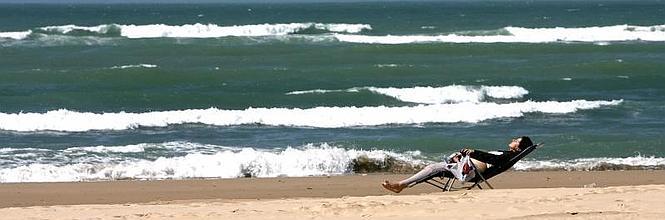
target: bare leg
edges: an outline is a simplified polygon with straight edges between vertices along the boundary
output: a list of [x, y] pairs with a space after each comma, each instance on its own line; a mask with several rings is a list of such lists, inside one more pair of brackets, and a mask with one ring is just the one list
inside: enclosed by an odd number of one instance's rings
[[393, 192], [398, 193], [411, 184], [425, 179], [433, 174], [444, 171], [445, 163], [437, 163], [435, 164], [430, 164], [420, 171], [412, 176], [408, 178], [396, 183], [392, 183], [386, 180], [382, 185], [385, 188]]

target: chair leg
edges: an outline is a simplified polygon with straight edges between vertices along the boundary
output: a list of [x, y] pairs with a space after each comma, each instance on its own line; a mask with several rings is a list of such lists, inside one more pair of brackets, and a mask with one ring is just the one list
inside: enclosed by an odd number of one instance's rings
[[481, 173], [476, 170], [474, 170], [477, 176], [478, 175], [481, 179], [482, 180], [475, 183], [478, 185], [479, 189], [480, 187], [480, 182], [485, 182], [488, 186], [490, 189], [494, 189], [484, 177]]
[[491, 184], [487, 181], [484, 181], [487, 186], [491, 189], [495, 189], [491, 186], [493, 185], [489, 185]]
[[453, 187], [454, 184], [456, 180], [455, 178], [450, 178], [451, 182], [450, 185], [448, 185], [447, 191], [450, 191]]
[[[427, 183], [444, 191], [446, 191], [444, 187], [438, 185], [433, 183], [428, 180], [429, 181], [425, 181], [425, 183]], [[434, 181], [437, 182], [439, 181]]]
[[488, 182], [480, 180], [481, 181], [475, 182], [474, 183], [474, 184], [468, 187], [467, 186], [467, 190], [470, 190], [474, 188], [474, 187], [478, 187], [477, 188], [482, 190], [483, 189], [481, 185], [482, 182], [484, 182], [491, 188], [489, 189], [494, 189]]
[[433, 181], [441, 185], [444, 185], [444, 183], [440, 181], [434, 179], [430, 179], [429, 181]]
[[450, 182], [452, 181], [451, 178], [448, 178], [448, 179], [444, 185], [444, 191], [449, 191], [449, 187], [451, 183]]
[[[451, 191], [456, 180], [455, 178], [447, 178], [447, 180], [445, 183], [441, 181], [438, 181], [434, 179], [432, 179], [425, 181], [424, 182], [429, 184], [440, 189], [445, 192], [446, 191]], [[430, 182], [431, 181], [433, 182]]]
[[468, 187], [465, 188], [468, 190], [470, 190], [477, 186], [479, 184], [476, 182], [474, 182], [474, 184]]

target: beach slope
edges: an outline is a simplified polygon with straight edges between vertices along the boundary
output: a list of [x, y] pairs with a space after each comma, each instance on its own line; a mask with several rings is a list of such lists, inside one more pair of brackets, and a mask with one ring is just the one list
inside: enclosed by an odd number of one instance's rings
[[[494, 190], [461, 190], [443, 193], [425, 185], [421, 185], [407, 190], [402, 194], [391, 194], [380, 189], [378, 180], [404, 177], [399, 175], [381, 175], [326, 177], [217, 180], [153, 181], [132, 181], [85, 183], [1, 184], [0, 192], [4, 199], [0, 213], [4, 219], [390, 219], [439, 218], [444, 217], [465, 219], [657, 219], [665, 214], [661, 204], [665, 204], [665, 171], [607, 171], [603, 172], [511, 172], [496, 178]], [[35, 186], [52, 190], [73, 189], [59, 196], [60, 200], [44, 196], [40, 200]], [[25, 195], [33, 200], [21, 202], [17, 195]], [[117, 198], [129, 192], [134, 193], [124, 201]], [[85, 193], [91, 187], [103, 187], [94, 192]], [[36, 204], [45, 199], [54, 199], [42, 205]], [[217, 190], [204, 187], [214, 185]], [[85, 202], [97, 199], [101, 202]]]

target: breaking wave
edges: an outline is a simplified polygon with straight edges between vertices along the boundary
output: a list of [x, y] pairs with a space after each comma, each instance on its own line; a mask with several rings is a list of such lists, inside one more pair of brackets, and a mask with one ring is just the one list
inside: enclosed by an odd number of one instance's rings
[[491, 119], [521, 117], [528, 113], [554, 113], [558, 114], [573, 113], [579, 110], [593, 109], [605, 106], [614, 106], [619, 104], [624, 100], [600, 101], [575, 100], [566, 102], [552, 101], [529, 101], [500, 104], [483, 102], [479, 103], [466, 102], [450, 104], [440, 104], [394, 107], [379, 106], [375, 107], [318, 107], [306, 109], [292, 108], [250, 108], [242, 110], [227, 110], [214, 108], [134, 113], [121, 112], [115, 113], [99, 113], [71, 111], [64, 109], [49, 111], [45, 113], [0, 113], [0, 129], [15, 131], [37, 131], [44, 130], [77, 132], [93, 130], [119, 130], [132, 129], [140, 127], [163, 127], [171, 125], [194, 123], [223, 126], [255, 124], [282, 126], [332, 128], [397, 124], [450, 123], [475, 123]]
[[212, 38], [232, 36], [275, 36], [313, 32], [334, 33], [359, 33], [365, 30], [371, 30], [371, 26], [367, 24], [320, 23], [310, 23], [262, 24], [225, 26], [221, 26], [214, 24], [202, 24], [198, 23], [194, 24], [176, 25], [157, 24], [141, 25], [131, 25], [109, 24], [94, 26], [82, 26], [72, 25], [52, 26], [42, 27], [27, 31], [21, 32], [0, 32], [0, 38], [9, 38], [19, 40], [29, 38], [31, 35], [37, 37], [47, 35], [88, 36], [115, 37], [138, 38]]
[[428, 87], [397, 88], [391, 87], [386, 88], [368, 87], [357, 87], [341, 90], [325, 90], [321, 89], [289, 92], [287, 95], [296, 95], [318, 93], [351, 92], [359, 92], [363, 90], [369, 91], [375, 93], [392, 97], [404, 102], [431, 104], [471, 102], [478, 103], [490, 98], [501, 99], [518, 99], [523, 97], [529, 93], [525, 88], [517, 86], [474, 86], [453, 85], [441, 87]]
[[106, 24], [95, 26], [86, 26], [70, 25], [39, 27], [30, 30], [9, 32], [0, 32], [0, 40], [46, 40], [56, 45], [66, 39], [62, 37], [87, 38], [83, 40], [69, 39], [70, 43], [78, 43], [91, 44], [111, 38], [128, 38], [133, 39], [156, 38], [210, 38], [233, 37], [270, 37], [270, 39], [252, 39], [259, 42], [284, 41], [289, 42], [293, 41], [302, 43], [335, 42], [370, 44], [401, 44], [424, 43], [542, 43], [565, 42], [580, 42], [593, 43], [597, 45], [607, 45], [613, 42], [634, 42], [638, 41], [651, 42], [665, 42], [665, 25], [639, 26], [625, 24], [620, 25], [593, 27], [564, 27], [536, 28], [516, 27], [510, 26], [492, 30], [459, 31], [455, 32], [438, 34], [384, 35], [368, 35], [372, 28], [370, 24], [321, 23], [306, 22], [302, 23], [260, 24], [224, 26], [213, 24], [203, 24], [199, 23], [179, 25], [155, 24], [138, 25], [128, 24]]
[[[62, 161], [54, 162], [31, 162], [40, 160], [37, 155], [29, 158], [30, 162], [8, 168], [0, 169], [0, 182], [26, 182], [87, 181], [129, 179], [170, 179], [260, 177], [337, 175], [358, 172], [414, 172], [423, 161], [417, 159], [419, 152], [396, 153], [382, 150], [364, 150], [346, 149], [325, 144], [310, 144], [299, 147], [290, 147], [280, 150], [267, 150], [243, 147], [227, 147], [184, 142], [171, 142], [162, 144], [145, 144], [122, 146], [77, 147], [51, 153]], [[123, 153], [141, 152], [151, 149], [189, 150], [186, 155], [172, 157], [134, 158]], [[95, 157], [96, 152], [112, 153], [103, 157]], [[209, 152], [200, 152], [195, 149], [208, 149]], [[0, 158], [6, 154], [0, 153]]]
[[533, 160], [529, 160], [521, 161], [513, 167], [516, 170], [534, 171], [549, 170], [585, 171], [625, 170], [633, 170], [656, 169], [665, 169], [665, 158], [661, 158], [652, 156], [647, 156], [637, 155], [637, 156], [622, 158], [611, 158], [607, 157], [597, 158], [583, 158], [568, 160], [547, 160], [543, 161]]
[[109, 69], [119, 69], [136, 68], [156, 68], [159, 66], [152, 64], [138, 64], [134, 65], [128, 65], [114, 66]]
[[[396, 152], [383, 150], [350, 149], [325, 143], [273, 149], [263, 149], [247, 147], [232, 147], [185, 142], [168, 142], [166, 143], [146, 143], [122, 146], [106, 146], [72, 147], [62, 150], [54, 150], [31, 148], [3, 148], [0, 152], [0, 182], [54, 182], [89, 181], [131, 179], [170, 179], [258, 177], [343, 175], [342, 174], [383, 172], [400, 173], [415, 173], [429, 163], [439, 162], [428, 158], [437, 158], [437, 155], [424, 155], [419, 151]], [[534, 160], [528, 158], [517, 163], [512, 169], [521, 171], [564, 170], [573, 171], [604, 170], [665, 169], [665, 158], [638, 155], [633, 157], [619, 158], [582, 158], [567, 160]]]
[[22, 32], [0, 32], [0, 38], [4, 38], [18, 40], [27, 38], [32, 32], [33, 31], [26, 31]]
[[617, 25], [613, 26], [568, 28], [563, 27], [543, 28], [507, 27], [494, 31], [483, 31], [469, 32], [469, 31], [439, 35], [390, 35], [382, 36], [339, 34], [333, 34], [338, 41], [344, 42], [374, 44], [399, 44], [422, 43], [434, 43], [438, 42], [445, 43], [540, 43], [563, 42], [610, 42], [633, 41], [665, 41], [665, 25], [647, 26]]

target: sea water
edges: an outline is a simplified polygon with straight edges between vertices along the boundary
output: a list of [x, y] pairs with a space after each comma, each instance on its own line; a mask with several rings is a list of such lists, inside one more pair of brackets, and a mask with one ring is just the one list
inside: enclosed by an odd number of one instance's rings
[[665, 163], [665, 5], [662, 1], [442, 1], [418, 2], [237, 4], [0, 4], [0, 182], [87, 181], [130, 179], [174, 179], [338, 175], [359, 172], [393, 172], [434, 162], [464, 147], [486, 150], [504, 150], [512, 137], [525, 135], [546, 144], [514, 166], [518, 170], [663, 169]]

